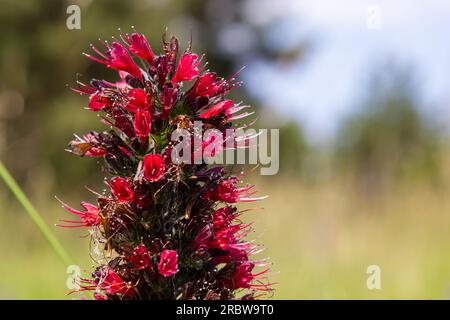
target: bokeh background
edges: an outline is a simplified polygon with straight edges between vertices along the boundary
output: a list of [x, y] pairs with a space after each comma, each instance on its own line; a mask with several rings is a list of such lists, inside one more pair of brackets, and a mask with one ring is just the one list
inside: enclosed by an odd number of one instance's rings
[[[84, 185], [99, 190], [103, 188], [98, 164], [92, 159], [80, 159], [63, 151], [72, 134], [102, 128], [94, 114], [83, 109], [88, 101], [67, 89], [78, 79], [86, 81], [92, 77], [113, 79], [115, 74], [81, 56], [99, 37], [105, 39], [118, 35], [117, 27], [129, 32], [132, 25], [149, 37], [155, 52], [161, 48], [160, 39], [165, 27], [185, 45], [192, 36], [194, 50], [206, 54], [211, 68], [227, 78], [243, 65], [247, 68], [240, 74], [245, 86], [234, 92], [235, 98], [251, 103], [259, 113], [258, 128], [280, 128], [280, 172], [275, 176], [250, 176], [261, 193], [271, 196], [255, 206], [264, 208], [249, 214], [258, 231], [252, 236], [267, 247], [265, 253], [273, 263], [273, 281], [278, 282], [273, 299], [368, 299], [395, 298], [450, 299], [450, 199], [448, 195], [450, 180], [449, 118], [450, 114], [450, 41], [446, 41], [450, 23], [450, 3], [446, 1], [397, 1], [223, 0], [109, 0], [31, 1], [0, 0], [0, 157], [77, 264], [86, 272], [91, 272], [87, 233], [82, 230], [62, 230], [52, 226], [65, 214], [54, 195], [73, 205], [90, 196]], [[0, 299], [69, 299], [77, 296], [66, 296], [66, 269], [5, 185], [0, 180]], [[72, 3], [81, 7], [81, 30], [68, 30], [66, 9]], [[381, 290], [368, 290], [366, 268], [377, 264], [381, 269]]]

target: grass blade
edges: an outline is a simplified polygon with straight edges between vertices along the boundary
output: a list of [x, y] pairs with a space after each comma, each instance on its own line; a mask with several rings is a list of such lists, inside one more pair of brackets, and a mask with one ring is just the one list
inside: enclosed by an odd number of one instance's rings
[[52, 232], [41, 216], [34, 207], [29, 200], [20, 187], [16, 182], [2, 162], [0, 160], [0, 175], [3, 179], [5, 183], [16, 197], [17, 199], [22, 205], [30, 217], [34, 222], [43, 235], [51, 245], [57, 255], [62, 261], [66, 266], [71, 264], [71, 259], [61, 244]]

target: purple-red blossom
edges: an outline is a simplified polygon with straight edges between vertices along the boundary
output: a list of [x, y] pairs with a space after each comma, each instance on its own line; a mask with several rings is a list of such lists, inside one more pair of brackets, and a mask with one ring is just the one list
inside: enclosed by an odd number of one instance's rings
[[169, 85], [164, 85], [161, 92], [160, 97], [160, 99], [162, 107], [162, 113], [164, 118], [168, 117], [172, 109], [175, 105], [177, 99], [178, 93], [178, 89]]
[[148, 138], [151, 131], [151, 117], [149, 111], [139, 109], [135, 114], [135, 118], [133, 124], [135, 133], [139, 138], [142, 141], [146, 141]]
[[99, 111], [108, 106], [109, 106], [110, 102], [107, 98], [101, 96], [101, 91], [97, 91], [90, 96], [88, 106], [90, 110], [95, 111]]
[[245, 105], [235, 105], [232, 100], [225, 100], [203, 109], [207, 109], [206, 111], [202, 112], [199, 116], [200, 119], [206, 120], [213, 119], [219, 117], [223, 117], [227, 121], [235, 120], [244, 118], [254, 113], [252, 112], [244, 112], [236, 115], [234, 114], [244, 109], [249, 108], [249, 106]]
[[101, 146], [101, 144], [93, 134], [89, 133], [81, 137], [75, 135], [76, 139], [70, 142], [69, 146], [66, 150], [70, 152], [80, 156], [95, 157], [102, 157], [107, 154], [107, 150]]
[[130, 35], [124, 35], [122, 37], [127, 44], [131, 52], [136, 56], [141, 58], [145, 60], [152, 65], [154, 64], [154, 54], [149, 43], [144, 35], [135, 32]]
[[128, 102], [126, 106], [126, 108], [130, 111], [135, 112], [139, 110], [145, 110], [150, 111], [151, 107], [146, 93], [141, 89], [133, 89], [128, 92]]
[[143, 163], [144, 173], [144, 177], [147, 181], [152, 182], [158, 181], [164, 174], [165, 170], [164, 160], [162, 156], [158, 154], [147, 154], [144, 158]]
[[174, 250], [165, 250], [160, 254], [160, 259], [158, 265], [158, 271], [162, 276], [167, 277], [174, 275], [178, 272], [178, 255], [176, 251]]
[[119, 177], [114, 177], [110, 182], [109, 184], [111, 188], [111, 191], [114, 196], [119, 202], [127, 204], [127, 203], [131, 203], [134, 199], [135, 194], [130, 184], [126, 179]]
[[[104, 158], [104, 170], [113, 177], [107, 183], [111, 189], [97, 195], [97, 205], [82, 201], [82, 210], [76, 210], [63, 203], [64, 208], [79, 218], [75, 220], [62, 220], [62, 227], [70, 228], [83, 227], [91, 228], [89, 234], [105, 251], [104, 257], [90, 279], [82, 279], [82, 290], [93, 290], [95, 299], [103, 300], [138, 299], [236, 299], [238, 290], [246, 289], [247, 294], [241, 298], [250, 299], [258, 297], [256, 292], [272, 290], [266, 278], [267, 268], [259, 272], [255, 269], [268, 266], [266, 261], [251, 258], [263, 249], [246, 238], [252, 229], [251, 224], [241, 222], [235, 203], [255, 201], [264, 197], [255, 198], [252, 185], [239, 186], [239, 178], [231, 174], [221, 165], [210, 166], [201, 156], [207, 153], [212, 157], [225, 147], [226, 129], [234, 126], [231, 122], [249, 116], [252, 112], [239, 112], [249, 106], [237, 104], [225, 97], [228, 92], [242, 82], [235, 82], [235, 75], [227, 81], [210, 71], [203, 72], [202, 59], [188, 47], [177, 63], [179, 46], [178, 40], [172, 36], [169, 42], [163, 36], [163, 53], [156, 56], [144, 35], [134, 32], [121, 34], [122, 43], [115, 41], [111, 45], [102, 41], [103, 51], [91, 46], [96, 56], [84, 54], [93, 60], [118, 71], [118, 80], [93, 80], [86, 84], [80, 82], [72, 91], [89, 96], [88, 108], [99, 113], [101, 121], [110, 128], [100, 133], [93, 131], [70, 142], [67, 151], [80, 156]], [[176, 129], [181, 128], [189, 132], [196, 132], [196, 121], [205, 122], [196, 134], [204, 138], [201, 144], [195, 146], [189, 155], [195, 159], [200, 154], [201, 163], [179, 164], [170, 160], [174, 146], [170, 139]], [[188, 91], [182, 81], [195, 81]], [[145, 66], [141, 70], [135, 62], [135, 57]], [[208, 135], [206, 129], [214, 129], [218, 134]], [[249, 125], [236, 124], [244, 128]]]
[[[210, 262], [214, 265], [224, 264], [228, 266], [222, 274], [220, 278], [221, 282], [232, 289], [247, 288], [252, 288], [255, 290], [266, 291], [270, 290], [270, 284], [264, 283], [260, 281], [261, 276], [267, 273], [268, 269], [255, 273], [251, 273], [255, 266], [266, 266], [267, 264], [263, 262], [251, 262], [248, 257], [262, 250], [250, 243], [242, 240], [250, 230], [250, 226], [239, 222], [234, 224], [234, 221], [238, 216], [234, 207], [226, 206], [215, 211], [212, 216], [212, 224], [203, 227], [192, 244], [199, 254], [205, 254], [206, 251], [212, 256]], [[254, 283], [255, 279], [259, 279], [258, 283]]]
[[120, 294], [126, 296], [131, 296], [134, 294], [134, 290], [132, 286], [121, 278], [113, 269], [109, 269], [104, 277], [100, 279], [98, 285], [100, 289], [104, 290], [107, 295], [111, 295]]
[[219, 96], [242, 84], [240, 82], [236, 83], [233, 82], [234, 78], [227, 80], [220, 78], [213, 72], [208, 71], [199, 76], [192, 87], [187, 93], [191, 100], [200, 97], [210, 97]]
[[78, 216], [82, 220], [62, 220], [60, 221], [66, 224], [62, 225], [57, 225], [62, 227], [69, 228], [90, 227], [99, 225], [101, 223], [102, 219], [100, 215], [100, 211], [98, 207], [94, 205], [87, 202], [81, 202], [81, 206], [82, 206], [84, 210], [80, 211], [73, 208], [62, 202], [63, 208], [71, 213]]
[[221, 114], [228, 118], [232, 115], [231, 110], [231, 108], [234, 104], [232, 100], [226, 100], [218, 103], [212, 106], [206, 111], [199, 115], [199, 118], [204, 119], [208, 119], [217, 116]]
[[103, 64], [110, 68], [120, 71], [124, 71], [128, 73], [137, 78], [142, 79], [142, 74], [139, 68], [135, 63], [128, 52], [126, 48], [121, 43], [114, 41], [111, 47], [105, 42], [102, 43], [107, 50], [106, 53], [103, 53], [94, 46], [92, 44], [91, 48], [101, 57], [98, 58], [89, 54], [84, 53], [84, 55], [91, 59], [95, 61]]
[[250, 198], [256, 192], [252, 191], [254, 185], [250, 185], [243, 187], [237, 187], [238, 181], [239, 180], [235, 177], [228, 178], [230, 179], [223, 180], [215, 187], [210, 191], [206, 193], [203, 197], [206, 199], [217, 201], [222, 201], [227, 203], [246, 202], [250, 202], [260, 200], [266, 197], [254, 198]]
[[181, 56], [176, 72], [172, 78], [172, 84], [176, 84], [183, 81], [189, 81], [194, 79], [199, 74], [200, 70], [199, 66], [202, 59], [199, 59], [199, 56], [197, 54], [186, 52]]
[[150, 253], [145, 244], [141, 244], [137, 246], [136, 246], [133, 251], [131, 255], [130, 260], [134, 265], [137, 269], [141, 270], [147, 268], [150, 264], [151, 260], [150, 259]]
[[256, 273], [252, 273], [253, 269], [254, 269], [255, 265], [254, 263], [248, 261], [244, 261], [236, 264], [233, 271], [232, 276], [223, 280], [229, 286], [236, 289], [241, 288], [254, 288], [259, 290], [266, 291], [270, 290], [269, 286], [263, 283], [253, 283], [254, 280], [269, 272], [269, 269], [264, 270]]
[[236, 212], [236, 208], [230, 206], [226, 206], [217, 210], [213, 213], [213, 226], [215, 229], [219, 229], [230, 226], [233, 220], [237, 218], [239, 216]]
[[129, 116], [123, 109], [115, 108], [114, 108], [112, 112], [110, 114], [112, 118], [112, 121], [108, 120], [104, 120], [106, 124], [115, 127], [126, 135], [131, 139], [131, 138], [135, 137], [135, 134], [132, 121], [131, 121]]

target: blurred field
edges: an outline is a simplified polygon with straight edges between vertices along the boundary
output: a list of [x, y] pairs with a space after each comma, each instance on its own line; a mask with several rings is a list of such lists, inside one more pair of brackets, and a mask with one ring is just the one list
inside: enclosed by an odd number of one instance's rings
[[[334, 185], [309, 187], [281, 181], [277, 184], [267, 184], [262, 187], [272, 197], [264, 205], [266, 211], [255, 214], [259, 229], [267, 230], [261, 240], [267, 245], [267, 254], [272, 257], [274, 264], [273, 268], [281, 273], [274, 278], [279, 282], [275, 298], [300, 299], [440, 299], [449, 298], [450, 272], [450, 260], [446, 252], [450, 244], [448, 233], [450, 218], [447, 213], [449, 202], [444, 195], [434, 194], [424, 190], [415, 190], [399, 191], [378, 200], [376, 204], [368, 202], [340, 186]], [[371, 264], [380, 265], [382, 277], [382, 290], [368, 290], [366, 286], [366, 269]]]
[[[292, 15], [291, 7], [300, 1], [286, 0], [274, 6], [270, 1], [236, 0], [129, 0], [72, 1], [81, 7], [81, 30], [68, 30], [66, 25], [68, 1], [3, 1], [0, 18], [4, 31], [0, 35], [0, 157], [50, 226], [67, 215], [53, 195], [75, 206], [82, 200], [92, 200], [83, 185], [101, 191], [103, 174], [94, 160], [78, 159], [63, 151], [72, 135], [105, 128], [91, 112], [83, 111], [88, 97], [80, 97], [67, 89], [78, 80], [87, 82], [92, 78], [114, 81], [116, 74], [81, 56], [96, 39], [118, 36], [118, 26], [127, 33], [133, 25], [147, 36], [156, 52], [161, 49], [160, 35], [166, 27], [180, 38], [180, 49], [184, 50], [192, 36], [194, 50], [206, 55], [210, 69], [229, 79], [243, 64], [248, 67], [238, 76], [246, 85], [233, 91], [231, 98], [254, 106], [258, 120], [254, 128], [280, 128], [280, 175], [275, 177], [252, 177], [262, 195], [267, 194], [270, 198], [250, 206], [265, 209], [250, 212], [246, 220], [256, 220], [253, 238], [268, 249], [260, 257], [270, 256], [273, 266], [273, 281], [278, 283], [273, 298], [282, 299], [420, 299], [450, 299], [450, 200], [447, 195], [450, 188], [448, 74], [430, 73], [431, 78], [423, 77], [423, 68], [447, 69], [448, 51], [440, 50], [439, 19], [449, 21], [439, 6], [428, 4], [425, 11], [413, 3], [419, 23], [395, 23], [375, 32], [364, 29], [364, 16], [358, 16], [355, 34], [345, 27], [343, 13], [359, 12], [363, 15], [366, 10], [341, 10], [344, 6], [310, 2], [314, 18], [304, 31], [302, 15]], [[66, 295], [66, 270], [23, 209], [0, 180], [0, 299], [67, 299], [80, 297]], [[67, 230], [54, 227], [54, 231], [77, 265], [88, 274], [93, 270], [88, 251], [88, 241], [85, 230]], [[431, 64], [405, 56], [394, 45], [391, 56], [368, 49], [375, 38], [390, 48], [382, 36], [391, 41], [414, 39]], [[362, 47], [371, 57], [358, 68], [364, 76], [345, 86], [351, 52], [360, 52]], [[314, 89], [300, 81], [310, 66], [323, 66], [326, 80]], [[336, 129], [333, 136], [323, 142], [323, 130], [311, 130], [307, 109]], [[381, 267], [381, 290], [368, 290], [366, 269], [370, 264]], [[332, 111], [341, 104], [340, 91], [355, 93], [341, 117], [335, 117]], [[408, 16], [387, 1], [383, 9], [399, 19]], [[296, 93], [319, 92], [310, 102], [297, 102]], [[323, 20], [330, 24], [330, 38], [320, 36]], [[321, 96], [336, 104], [331, 110], [321, 106]], [[439, 99], [428, 101], [424, 89], [434, 92]], [[351, 41], [352, 50], [339, 44], [342, 39]], [[409, 55], [407, 43], [400, 42], [399, 47]], [[338, 44], [332, 51], [326, 44]], [[432, 86], [441, 81], [445, 88]], [[318, 19], [317, 12], [327, 19]]]
[[[256, 221], [256, 232], [250, 236], [266, 246], [267, 250], [260, 256], [270, 256], [273, 263], [273, 281], [277, 282], [274, 299], [386, 299], [446, 299], [450, 297], [450, 259], [447, 253], [450, 243], [449, 231], [450, 223], [450, 201], [444, 192], [435, 192], [421, 188], [399, 190], [377, 199], [365, 199], [342, 184], [332, 184], [308, 186], [295, 181], [281, 180], [266, 177], [258, 180], [260, 193], [270, 194], [270, 198], [256, 205], [265, 208], [248, 214], [248, 219]], [[67, 297], [65, 268], [54, 255], [21, 208], [15, 205], [4, 207], [5, 202], [1, 200], [0, 217], [3, 231], [0, 235], [0, 250], [3, 261], [0, 265], [0, 298], [27, 299], [53, 299], [76, 298], [76, 295]], [[91, 270], [86, 239], [79, 239], [85, 232], [81, 230], [60, 230], [55, 227], [55, 231], [76, 261], [87, 273]], [[368, 290], [366, 286], [366, 268], [373, 264], [380, 265], [382, 277], [382, 290]], [[37, 204], [49, 223], [55, 223], [64, 213], [55, 200]]]

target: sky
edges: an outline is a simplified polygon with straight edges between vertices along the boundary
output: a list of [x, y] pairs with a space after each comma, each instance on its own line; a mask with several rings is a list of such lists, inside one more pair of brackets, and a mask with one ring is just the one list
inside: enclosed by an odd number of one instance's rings
[[318, 0], [278, 0], [275, 7], [272, 0], [247, 0], [242, 8], [247, 21], [252, 24], [271, 25], [270, 31], [266, 35], [273, 46], [292, 46], [305, 41], [312, 41], [312, 52], [303, 59], [286, 67], [282, 65], [257, 59], [249, 61], [246, 71], [242, 75], [251, 94], [257, 99], [273, 109], [282, 117], [288, 119], [297, 118], [304, 127], [307, 137], [313, 142], [322, 142], [330, 140], [336, 131], [340, 120], [351, 114], [367, 89], [366, 82], [371, 73], [376, 67], [389, 60], [412, 68], [419, 81], [423, 103], [427, 108], [426, 112], [432, 112], [442, 119], [450, 119], [450, 36], [450, 1], [442, 0], [401, 0], [379, 1], [351, 0], [330, 1]]

